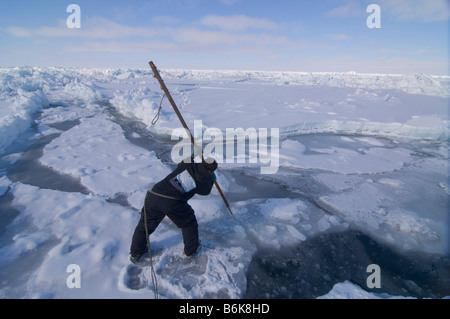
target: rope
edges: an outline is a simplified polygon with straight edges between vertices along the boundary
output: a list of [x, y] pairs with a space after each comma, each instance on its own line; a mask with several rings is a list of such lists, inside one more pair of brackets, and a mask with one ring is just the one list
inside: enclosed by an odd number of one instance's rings
[[163, 100], [166, 95], [165, 93], [164, 93], [161, 99], [157, 113], [153, 119], [151, 123], [152, 126], [156, 124], [159, 119], [161, 109]]
[[155, 299], [158, 299], [158, 291], [157, 280], [153, 265], [152, 258], [152, 256], [150, 242], [148, 230], [147, 220], [146, 207], [145, 208], [146, 199], [144, 202], [144, 220], [145, 230], [146, 234], [148, 251], [150, 256], [150, 262], [151, 274], [153, 290]]
[[178, 200], [180, 199], [171, 196], [160, 194], [156, 192], [155, 192], [152, 190], [149, 191], [149, 192], [157, 196], [168, 199], [174, 200]]

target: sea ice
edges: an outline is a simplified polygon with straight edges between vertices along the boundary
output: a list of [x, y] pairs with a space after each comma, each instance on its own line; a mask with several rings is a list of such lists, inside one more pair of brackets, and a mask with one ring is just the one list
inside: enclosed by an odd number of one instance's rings
[[318, 299], [415, 299], [411, 297], [394, 296], [384, 293], [379, 293], [369, 292], [364, 290], [357, 285], [349, 281], [344, 281], [344, 282], [336, 284], [330, 292], [325, 295], [318, 297]]
[[[221, 165], [218, 180], [226, 193], [240, 200], [232, 201], [233, 217], [228, 213], [215, 189], [208, 198], [196, 197], [190, 201], [197, 214], [203, 250], [196, 260], [184, 259], [181, 232], [167, 218], [151, 236], [161, 296], [165, 298], [239, 298], [245, 295], [247, 284], [246, 273], [254, 253], [259, 249], [277, 251], [298, 246], [321, 233], [358, 229], [403, 251], [410, 249], [441, 254], [448, 248], [448, 218], [441, 213], [448, 211], [448, 146], [446, 142], [449, 136], [448, 101], [450, 90], [448, 78], [423, 75], [400, 75], [337, 73], [160, 70], [189, 126], [196, 120], [202, 120], [204, 128], [279, 128], [281, 133], [280, 172], [264, 179], [246, 164]], [[109, 110], [113, 108], [131, 119], [145, 124], [149, 132], [171, 145], [167, 138], [180, 124], [164, 98], [158, 122], [152, 126], [162, 95], [160, 88], [149, 70], [113, 70], [24, 67], [20, 68], [0, 68], [0, 152], [3, 166], [0, 172], [0, 196], [10, 193], [12, 208], [20, 213], [7, 225], [0, 252], [1, 268], [11, 271], [13, 262], [25, 260], [16, 270], [3, 276], [23, 276], [20, 286], [2, 288], [0, 295], [6, 299], [13, 290], [18, 297], [49, 298], [147, 298], [152, 295], [148, 266], [138, 274], [128, 263], [128, 253], [132, 232], [138, 220], [146, 190], [170, 172], [165, 155], [151, 149], [152, 141], [147, 149], [131, 144]], [[21, 159], [24, 153], [2, 154], [32, 124], [38, 125], [34, 139], [49, 135], [54, 139], [45, 147], [40, 162], [50, 168], [77, 178], [90, 191], [89, 195], [41, 188], [9, 180], [6, 173], [8, 166]], [[383, 298], [392, 296], [364, 292], [351, 282], [342, 282], [324, 298]], [[71, 289], [66, 286], [67, 266], [78, 264], [82, 272], [81, 289]], [[142, 138], [139, 132], [131, 132], [128, 137]]]
[[83, 185], [96, 194], [107, 196], [113, 196], [118, 193], [131, 193], [147, 187], [165, 177], [170, 171], [154, 154], [131, 144], [125, 139], [123, 131], [118, 124], [100, 117], [82, 119], [80, 124], [65, 132], [45, 147], [44, 154], [40, 160], [43, 164], [80, 179]]

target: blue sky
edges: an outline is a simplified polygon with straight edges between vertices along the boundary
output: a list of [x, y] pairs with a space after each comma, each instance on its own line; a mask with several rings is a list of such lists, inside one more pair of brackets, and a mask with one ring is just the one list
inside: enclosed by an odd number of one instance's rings
[[[420, 73], [449, 75], [449, 31], [450, 9], [449, 0], [218, 0], [107, 0], [72, 0], [10, 1], [1, 2], [0, 19], [0, 66], [42, 66], [124, 68], [146, 68], [148, 60], [153, 60], [159, 68], [213, 69], [288, 71], [332, 71], [340, 72], [351, 71], [371, 73]], [[65, 12], [71, 2], [80, 6], [81, 12], [81, 29], [68, 29], [66, 21], [71, 13]], [[365, 11], [369, 4], [376, 4], [380, 7], [381, 28], [368, 28], [366, 21], [371, 13]]]

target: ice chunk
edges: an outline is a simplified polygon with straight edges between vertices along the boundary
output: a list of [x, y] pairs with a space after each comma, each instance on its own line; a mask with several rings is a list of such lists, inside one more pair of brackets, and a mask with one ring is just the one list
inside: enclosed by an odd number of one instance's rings
[[0, 196], [1, 196], [6, 193], [7, 190], [11, 183], [7, 177], [5, 176], [1, 176], [0, 179]]
[[391, 194], [388, 189], [381, 188], [376, 184], [369, 180], [346, 192], [320, 197], [319, 202], [327, 210], [343, 218], [346, 222], [372, 234], [372, 236], [390, 244], [395, 245], [404, 249], [422, 249], [431, 251], [445, 249], [442, 245], [446, 238], [441, 238], [439, 235], [441, 227], [430, 219], [421, 217], [414, 212], [403, 209], [397, 208], [395, 204], [395, 194]]
[[341, 283], [335, 284], [333, 288], [330, 292], [325, 295], [318, 297], [318, 299], [413, 299], [412, 297], [394, 296], [384, 293], [377, 293], [369, 292], [363, 289], [357, 285], [349, 281], [345, 281]]
[[[37, 293], [45, 293], [56, 298], [81, 297], [87, 298], [119, 296], [116, 286], [120, 270], [126, 263], [129, 247], [130, 236], [137, 221], [137, 217], [134, 212], [118, 205], [107, 203], [104, 199], [77, 193], [70, 193], [41, 189], [32, 186], [15, 183], [12, 188], [14, 196], [13, 207], [21, 210], [21, 223], [28, 223], [26, 230], [17, 234], [14, 238], [13, 244], [2, 249], [2, 253], [14, 258], [25, 252], [37, 249], [52, 238], [57, 244], [47, 249], [39, 268], [28, 270], [34, 274], [29, 277], [27, 284], [27, 293], [30, 298]], [[81, 271], [81, 289], [68, 289], [65, 280], [70, 274], [65, 271], [70, 264], [79, 264]]]
[[48, 105], [48, 98], [42, 90], [37, 90], [29, 91], [19, 88], [13, 97], [6, 95], [0, 95], [0, 153], [23, 132], [29, 128], [33, 120], [34, 115]]
[[306, 236], [302, 234], [299, 230], [295, 228], [291, 225], [286, 225], [287, 229], [292, 236], [296, 239], [300, 241], [304, 241], [308, 238]]
[[43, 156], [40, 160], [43, 164], [81, 179], [81, 183], [93, 192], [101, 195], [112, 196], [118, 193], [132, 193], [143, 188], [148, 188], [150, 183], [155, 183], [166, 176], [171, 171], [154, 154], [131, 144], [127, 141], [120, 126], [110, 121], [99, 117], [82, 119], [80, 124], [62, 134], [45, 147]]
[[391, 171], [400, 168], [411, 160], [411, 151], [401, 147], [393, 148], [372, 147], [367, 150], [360, 152], [350, 149], [330, 145], [328, 149], [323, 149], [317, 154], [306, 154], [304, 145], [297, 141], [291, 140], [287, 140], [281, 143], [280, 156], [280, 165], [288, 167], [311, 169], [321, 169], [335, 172], [348, 174], [355, 173], [377, 173]]
[[0, 250], [0, 262], [4, 262], [18, 257], [28, 251], [36, 249], [44, 243], [51, 239], [52, 235], [48, 233], [44, 232], [37, 232], [33, 233], [21, 233], [14, 236], [13, 239], [14, 243], [10, 245], [2, 247]]
[[322, 231], [328, 230], [331, 226], [331, 224], [327, 221], [325, 217], [324, 217], [320, 219], [318, 223], [318, 227], [319, 231], [324, 232]]

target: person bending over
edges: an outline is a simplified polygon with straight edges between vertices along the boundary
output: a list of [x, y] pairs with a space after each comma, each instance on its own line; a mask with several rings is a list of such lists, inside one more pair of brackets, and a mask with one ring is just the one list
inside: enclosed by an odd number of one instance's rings
[[199, 246], [198, 226], [194, 210], [187, 202], [196, 194], [203, 195], [209, 195], [214, 184], [216, 177], [214, 173], [218, 165], [216, 161], [212, 159], [208, 159], [204, 160], [200, 163], [194, 163], [192, 157], [189, 163], [182, 162], [177, 166], [175, 170], [154, 186], [151, 190], [147, 192], [141, 212], [141, 217], [135, 229], [132, 239], [130, 250], [130, 261], [134, 263], [139, 262], [140, 258], [147, 250], [147, 242], [145, 224], [145, 220], [147, 220], [147, 225], [148, 235], [152, 234], [163, 219], [167, 216], [182, 232], [184, 247], [184, 251], [187, 256], [194, 256]]

